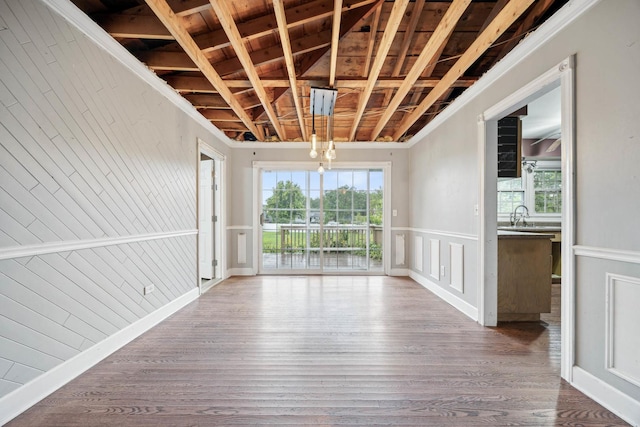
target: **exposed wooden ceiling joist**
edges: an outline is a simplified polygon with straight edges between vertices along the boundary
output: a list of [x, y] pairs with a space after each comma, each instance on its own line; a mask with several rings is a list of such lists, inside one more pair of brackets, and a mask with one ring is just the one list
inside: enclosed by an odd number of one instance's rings
[[[391, 76], [395, 77], [399, 76], [406, 58], [408, 50], [412, 40], [420, 17], [424, 8], [425, 0], [416, 0], [413, 6], [409, 23], [405, 32], [400, 50], [393, 69]], [[393, 90], [387, 90], [384, 97], [383, 106], [388, 104], [393, 93]]]
[[133, 38], [146, 39], [169, 40], [174, 40], [173, 36], [163, 23], [154, 15], [137, 15], [113, 14], [104, 16], [98, 19], [102, 27], [114, 38]]
[[286, 134], [280, 123], [279, 119], [263, 86], [259, 75], [252, 62], [248, 51], [244, 44], [244, 42], [233, 17], [225, 2], [214, 0], [210, 0], [211, 5], [217, 16], [233, 47], [238, 58], [242, 64], [246, 73], [263, 105], [266, 113], [280, 140], [286, 140]]
[[425, 98], [411, 114], [407, 115], [397, 127], [393, 136], [394, 140], [399, 140], [404, 133], [451, 87], [451, 83], [456, 80], [508, 29], [528, 8], [532, 4], [534, 0], [511, 0], [498, 14], [495, 18], [450, 69], [441, 80], [437, 86], [433, 88]]
[[273, 0], [274, 11], [276, 16], [280, 38], [284, 55], [285, 61], [291, 92], [295, 107], [296, 113], [298, 119], [303, 140], [307, 140], [306, 126], [304, 120], [304, 114], [298, 92], [298, 86], [296, 77], [296, 73], [293, 55], [290, 42], [284, 5], [282, 0]]
[[337, 61], [338, 51], [338, 46], [340, 35], [340, 25], [342, 13], [342, 0], [334, 0], [334, 12], [332, 22], [331, 52], [330, 57], [329, 83], [329, 87], [334, 87], [335, 82]]
[[369, 74], [369, 70], [373, 53], [380, 17], [382, 9], [382, 2], [376, 8], [374, 17], [370, 27], [369, 33], [369, 37], [365, 62], [363, 69], [362, 77], [367, 77]]
[[[170, 76], [166, 78], [168, 83], [178, 91], [185, 92], [218, 93], [206, 78], [193, 76]], [[336, 81], [336, 88], [361, 89], [366, 87], [367, 83], [367, 79], [357, 78], [341, 78]], [[379, 89], [393, 89], [401, 87], [405, 80], [400, 77], [395, 78], [379, 78], [375, 83], [374, 88]], [[289, 88], [290, 84], [289, 80], [284, 78], [263, 78], [262, 83], [265, 88]], [[225, 79], [224, 82], [230, 89], [253, 89], [251, 81], [244, 79]], [[433, 78], [421, 79], [415, 80], [413, 88], [434, 88], [440, 81], [441, 79]], [[461, 77], [452, 84], [452, 87], [469, 87], [479, 78], [473, 77]], [[312, 77], [308, 78], [304, 77], [295, 79], [299, 87], [310, 87], [318, 84], [317, 79]]]
[[210, 4], [208, 0], [168, 0], [168, 3], [176, 15], [180, 16], [184, 16], [189, 15], [195, 13], [202, 12], [206, 11], [210, 9]]
[[[450, 23], [449, 31], [442, 31], [443, 18], [456, 3], [470, 0], [410, 0], [403, 13], [394, 13], [400, 2], [385, 0], [276, 0], [276, 4], [262, 0], [154, 0], [71, 0], [117, 38], [121, 44], [175, 89], [231, 138], [242, 140], [246, 131], [251, 132], [261, 140], [278, 138], [294, 141], [307, 139], [310, 127], [309, 111], [305, 110], [310, 86], [332, 86], [341, 91], [336, 106], [335, 137], [340, 140], [406, 140], [439, 114], [441, 110], [488, 70], [526, 35], [569, 0], [535, 0], [509, 27], [503, 11], [513, 6], [515, 0], [471, 0], [456, 23]], [[239, 35], [229, 36], [223, 22], [217, 18], [213, 3], [226, 5]], [[163, 4], [168, 26], [151, 6], [159, 2]], [[493, 39], [491, 50], [478, 42]]]
[[[345, 16], [341, 19], [340, 34], [341, 38], [351, 32], [361, 20], [365, 19], [375, 10], [381, 6], [384, 0], [376, 0], [361, 7], [354, 8], [345, 13]], [[298, 79], [306, 74], [328, 51], [330, 47], [330, 42], [319, 49], [315, 50], [311, 53], [303, 56], [297, 69]], [[273, 102], [276, 103], [282, 95], [288, 91], [275, 92]], [[263, 112], [257, 112], [256, 118], [261, 117]], [[294, 50], [296, 42], [294, 42]]]
[[360, 95], [356, 112], [349, 135], [349, 141], [355, 140], [355, 134], [367, 104], [375, 83], [379, 76], [380, 72], [397, 31], [409, 1], [410, 0], [397, 0], [394, 4], [374, 61], [368, 77], [367, 83], [363, 91]]
[[191, 36], [182, 25], [180, 20], [171, 9], [165, 0], [145, 0], [146, 2], [171, 33], [176, 40], [209, 81], [242, 121], [249, 130], [259, 139], [264, 139], [264, 135], [253, 122], [236, 99], [233, 94], [213, 67], [208, 59], [198, 47]]
[[532, 28], [539, 19], [544, 15], [554, 2], [554, 0], [539, 0], [534, 5], [515, 31], [515, 37], [504, 44], [499, 54], [497, 59], [500, 59], [509, 52], [521, 41], [521, 37]]
[[[333, 0], [315, 0], [311, 2], [285, 9], [287, 24], [289, 29], [328, 17], [333, 15]], [[277, 23], [273, 14], [265, 14], [265, 15], [237, 23], [238, 30], [245, 42], [271, 35], [277, 27]], [[224, 30], [220, 28], [202, 34], [194, 35], [193, 39], [204, 53], [230, 46], [230, 42]], [[129, 20], [133, 17], [127, 14], [125, 18], [104, 16], [105, 21], [112, 19], [117, 20], [119, 26], [115, 28], [121, 32], [143, 32], [149, 39], [167, 39], [167, 34], [161, 28], [157, 28], [155, 36], [151, 29], [157, 27], [149, 27], [146, 31], [136, 30], [134, 23]], [[374, 3], [378, 3], [378, 0], [359, 0], [346, 2], [342, 8], [343, 12], [353, 10]], [[208, 2], [208, 9], [212, 3]], [[169, 48], [176, 47], [169, 44]]]
[[186, 94], [182, 96], [184, 96], [195, 108], [199, 109], [203, 108], [220, 109], [230, 109], [229, 105], [218, 95], [206, 94]]
[[472, 0], [454, 0], [449, 7], [437, 27], [420, 54], [418, 58], [407, 75], [404, 82], [398, 89], [395, 95], [378, 121], [370, 137], [372, 141], [376, 139], [386, 124], [414, 85], [426, 66], [435, 60], [437, 55], [442, 51], [443, 47], [460, 18]]

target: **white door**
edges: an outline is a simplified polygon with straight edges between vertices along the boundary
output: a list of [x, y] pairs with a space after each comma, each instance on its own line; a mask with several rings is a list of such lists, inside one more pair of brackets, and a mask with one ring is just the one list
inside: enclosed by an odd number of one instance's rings
[[214, 160], [201, 160], [200, 165], [199, 196], [199, 234], [200, 276], [204, 279], [210, 279], [214, 277], [213, 254], [213, 187], [214, 183], [213, 179], [214, 165]]

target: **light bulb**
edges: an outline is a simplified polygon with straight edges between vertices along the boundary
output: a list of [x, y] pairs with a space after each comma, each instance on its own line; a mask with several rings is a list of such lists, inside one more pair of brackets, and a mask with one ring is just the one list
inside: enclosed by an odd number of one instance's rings
[[310, 153], [309, 153], [311, 158], [316, 158], [318, 154], [316, 149], [317, 147], [317, 138], [315, 133], [314, 132], [311, 136], [311, 141], [312, 147]]
[[322, 164], [323, 163], [321, 163], [317, 171], [318, 171], [319, 174], [323, 174], [324, 172], [324, 168]]

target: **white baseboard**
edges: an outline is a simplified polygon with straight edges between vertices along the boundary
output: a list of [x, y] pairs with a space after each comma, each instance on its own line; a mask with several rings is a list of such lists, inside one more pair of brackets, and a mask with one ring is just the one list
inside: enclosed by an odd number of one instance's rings
[[0, 425], [3, 425], [84, 372], [99, 362], [199, 297], [199, 289], [195, 288], [150, 314], [126, 327], [86, 350], [41, 375], [28, 383], [6, 395], [0, 399]]
[[229, 269], [228, 270], [228, 277], [235, 276], [254, 276], [255, 274], [253, 268], [231, 268]]
[[405, 268], [392, 268], [389, 273], [390, 276], [409, 276], [409, 269]]
[[603, 381], [584, 370], [574, 365], [573, 370], [573, 380], [572, 385], [586, 395], [602, 405], [633, 426], [640, 427], [640, 402]]
[[424, 287], [449, 304], [473, 320], [478, 322], [478, 310], [470, 304], [451, 293], [448, 292], [433, 282], [421, 275], [413, 271], [409, 271], [409, 276]]

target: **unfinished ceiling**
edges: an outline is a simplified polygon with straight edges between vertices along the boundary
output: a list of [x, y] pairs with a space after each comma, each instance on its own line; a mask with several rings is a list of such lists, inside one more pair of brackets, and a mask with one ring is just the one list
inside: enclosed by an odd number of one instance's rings
[[312, 0], [72, 0], [78, 6], [134, 55], [186, 98], [208, 119], [233, 140], [308, 141], [311, 133], [310, 87], [335, 87], [338, 91], [334, 120], [335, 141], [405, 141], [421, 129], [445, 107], [568, 0], [454, 0], [450, 1]]

